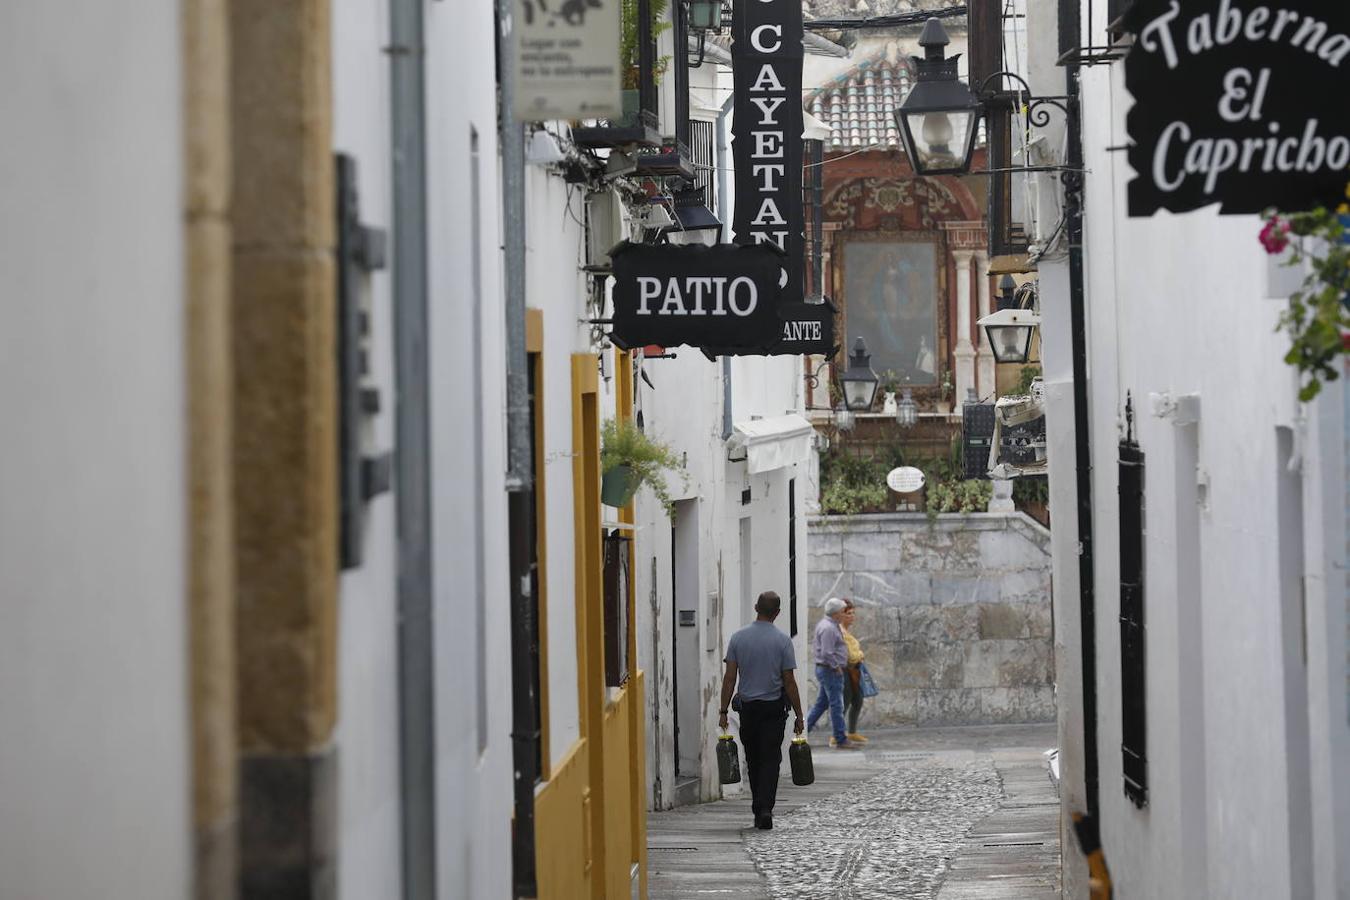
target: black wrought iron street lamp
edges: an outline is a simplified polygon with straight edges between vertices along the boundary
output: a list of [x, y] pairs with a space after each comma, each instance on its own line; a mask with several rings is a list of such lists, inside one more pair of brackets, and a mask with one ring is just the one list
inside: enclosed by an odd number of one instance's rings
[[1004, 274], [999, 281], [998, 298], [998, 310], [1017, 308], [1016, 292], [1017, 284], [1010, 274]]
[[1040, 323], [1040, 316], [1032, 310], [999, 308], [999, 310], [983, 317], [977, 323], [984, 329], [996, 361], [1000, 363], [1024, 363], [1029, 360], [1032, 337]]
[[944, 47], [950, 43], [945, 29], [937, 18], [929, 18], [917, 42], [926, 51], [923, 58], [915, 57], [916, 83], [894, 115], [910, 162], [916, 174], [954, 174], [968, 171], [981, 108], [979, 100], [958, 77], [957, 70], [960, 54], [946, 59]]
[[870, 365], [870, 359], [863, 337], [857, 337], [849, 361], [848, 369], [839, 377], [843, 390], [845, 406], [850, 412], [865, 412], [871, 409], [880, 379]]

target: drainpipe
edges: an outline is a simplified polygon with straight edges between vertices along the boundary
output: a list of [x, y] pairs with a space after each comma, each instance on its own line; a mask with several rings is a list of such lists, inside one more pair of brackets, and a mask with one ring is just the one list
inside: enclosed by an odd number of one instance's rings
[[[735, 96], [733, 92], [724, 102], [718, 114], [715, 126], [718, 140], [716, 161], [718, 186], [717, 195], [717, 215], [722, 224], [720, 240], [725, 243], [730, 241], [730, 227], [727, 212], [727, 194], [729, 189], [727, 172], [728, 142], [726, 135], [726, 118], [733, 108]], [[721, 362], [722, 368], [723, 396], [722, 437], [724, 441], [730, 439], [734, 430], [731, 389], [731, 360], [729, 356], [723, 355]]]
[[534, 795], [539, 727], [535, 716], [533, 638], [536, 630], [531, 552], [534, 527], [532, 453], [526, 329], [525, 147], [523, 125], [514, 117], [516, 51], [511, 30], [514, 0], [498, 0], [499, 118], [502, 155], [504, 238], [508, 466], [507, 470], [512, 680], [512, 732], [514, 820], [512, 844], [513, 898], [531, 898], [537, 896], [535, 846]]
[[427, 335], [427, 195], [424, 48], [424, 26], [421, 0], [394, 0], [390, 4], [390, 64], [393, 215], [392, 276], [395, 315], [396, 403], [396, 506], [398, 541], [398, 663], [403, 899], [430, 900], [436, 895], [435, 743], [430, 482], [429, 385]]

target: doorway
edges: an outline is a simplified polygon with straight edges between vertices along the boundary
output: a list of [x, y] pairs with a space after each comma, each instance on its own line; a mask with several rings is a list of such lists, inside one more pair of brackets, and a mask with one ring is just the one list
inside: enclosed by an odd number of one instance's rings
[[687, 778], [697, 779], [701, 769], [702, 725], [699, 706], [700, 667], [699, 663], [701, 587], [699, 549], [699, 500], [676, 501], [672, 525], [671, 607], [672, 615], [671, 678], [675, 771], [678, 797], [680, 783]]

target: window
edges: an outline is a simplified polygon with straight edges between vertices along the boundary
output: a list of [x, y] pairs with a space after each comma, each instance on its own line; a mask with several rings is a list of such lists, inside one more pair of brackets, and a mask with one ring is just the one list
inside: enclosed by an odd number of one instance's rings
[[604, 568], [603, 572], [605, 683], [611, 687], [620, 687], [627, 682], [630, 674], [629, 645], [629, 607], [628, 600], [630, 576], [629, 570], [630, 542], [617, 528], [608, 532], [604, 539]]
[[694, 187], [702, 191], [702, 198], [706, 207], [715, 212], [717, 208], [716, 177], [715, 122], [700, 120], [688, 121], [690, 154], [694, 170]]
[[1126, 395], [1127, 436], [1119, 445], [1120, 634], [1121, 644], [1122, 746], [1124, 789], [1127, 796], [1140, 809], [1148, 803], [1148, 781], [1146, 747], [1146, 698], [1144, 578], [1144, 535], [1145, 531], [1144, 492], [1145, 455], [1133, 437], [1133, 404]]

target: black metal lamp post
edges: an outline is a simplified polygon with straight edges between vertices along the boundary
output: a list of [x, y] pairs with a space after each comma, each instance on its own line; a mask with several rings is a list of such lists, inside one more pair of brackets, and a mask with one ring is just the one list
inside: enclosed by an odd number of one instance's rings
[[867, 352], [865, 343], [862, 337], [857, 337], [850, 357], [848, 369], [840, 377], [846, 409], [853, 412], [865, 412], [871, 409], [879, 381], [878, 377], [870, 364], [870, 356]]
[[925, 51], [924, 58], [914, 57], [917, 73], [916, 83], [895, 113], [896, 120], [907, 155], [916, 174], [954, 174], [968, 171], [982, 105], [966, 84], [958, 78], [957, 67], [960, 54], [946, 59], [944, 47], [950, 42], [945, 29], [937, 18], [929, 18], [918, 41]]

